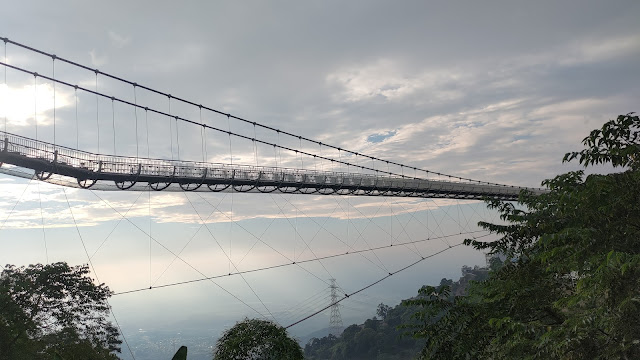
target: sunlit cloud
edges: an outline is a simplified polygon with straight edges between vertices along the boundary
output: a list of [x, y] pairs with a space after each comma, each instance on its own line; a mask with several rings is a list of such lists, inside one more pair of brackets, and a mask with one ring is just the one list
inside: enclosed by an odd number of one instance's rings
[[54, 101], [54, 90], [52, 85], [48, 83], [44, 84], [41, 83], [36, 85], [27, 85], [20, 87], [11, 87], [5, 84], [0, 84], [0, 121], [3, 121], [6, 116], [8, 126], [27, 127], [35, 126], [36, 120], [39, 126], [46, 126], [51, 124], [53, 119], [51, 112], [54, 108], [62, 108], [70, 105], [73, 100], [72, 96], [66, 91], [58, 89], [55, 92], [55, 104]]

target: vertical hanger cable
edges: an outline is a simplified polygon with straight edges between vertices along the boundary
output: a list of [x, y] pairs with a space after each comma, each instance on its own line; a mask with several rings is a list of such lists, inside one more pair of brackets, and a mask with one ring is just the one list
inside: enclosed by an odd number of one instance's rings
[[56, 57], [54, 54], [52, 57], [52, 78], [55, 80], [52, 80], [53, 90], [53, 142], [54, 146], [57, 144], [56, 139], [56, 91], [55, 70], [55, 61]]
[[136, 147], [136, 158], [140, 157], [139, 156], [139, 146], [138, 133], [138, 129], [137, 102], [137, 96], [136, 87], [137, 87], [134, 83], [133, 87], [134, 93], [134, 104], [137, 106], [134, 106], [135, 126]]
[[[7, 96], [8, 94], [7, 73], [7, 67], [5, 64], [4, 69], [4, 81], [5, 89], [7, 92]], [[7, 54], [7, 39], [4, 39], [4, 61], [6, 65], [8, 63]], [[5, 109], [4, 118], [4, 131], [6, 134], [7, 130], [7, 109]]]
[[95, 70], [95, 81], [96, 101], [96, 115], [97, 135], [97, 153], [100, 154], [100, 136], [99, 115], [99, 107], [98, 86], [98, 70]]

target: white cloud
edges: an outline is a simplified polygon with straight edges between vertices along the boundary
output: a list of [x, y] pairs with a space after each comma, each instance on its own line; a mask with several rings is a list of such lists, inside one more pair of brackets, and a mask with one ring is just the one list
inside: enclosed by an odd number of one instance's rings
[[72, 95], [64, 89], [57, 88], [55, 94], [55, 106], [54, 103], [54, 93], [53, 86], [49, 83], [40, 83], [36, 85], [27, 85], [20, 87], [11, 87], [4, 84], [0, 84], [0, 120], [3, 121], [6, 116], [8, 126], [12, 126], [25, 127], [27, 126], [34, 127], [36, 119], [39, 126], [51, 125], [53, 119], [51, 110], [64, 108], [72, 103]]

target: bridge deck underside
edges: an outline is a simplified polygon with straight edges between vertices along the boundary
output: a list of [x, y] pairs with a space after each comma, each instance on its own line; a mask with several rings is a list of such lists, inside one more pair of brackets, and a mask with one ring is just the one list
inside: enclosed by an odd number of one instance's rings
[[[38, 179], [62, 185], [103, 190], [157, 190], [262, 192], [267, 193], [275, 191], [286, 193], [410, 197], [468, 199], [480, 199], [489, 198], [507, 200], [516, 200], [522, 188], [510, 186], [481, 183], [446, 181], [406, 177], [282, 168], [249, 166], [137, 158], [94, 154], [55, 145], [11, 134], [0, 132], [4, 140], [0, 157], [0, 162], [32, 170]], [[4, 166], [0, 171], [15, 174]], [[113, 186], [104, 186], [106, 182]]]

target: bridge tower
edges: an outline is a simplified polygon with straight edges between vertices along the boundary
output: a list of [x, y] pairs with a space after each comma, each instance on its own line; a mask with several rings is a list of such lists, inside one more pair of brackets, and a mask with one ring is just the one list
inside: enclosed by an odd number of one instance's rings
[[332, 278], [330, 286], [331, 294], [331, 300], [330, 325], [329, 334], [339, 337], [343, 330], [343, 323], [341, 317], [338, 301], [338, 295], [337, 291], [338, 287], [336, 284], [336, 279]]

